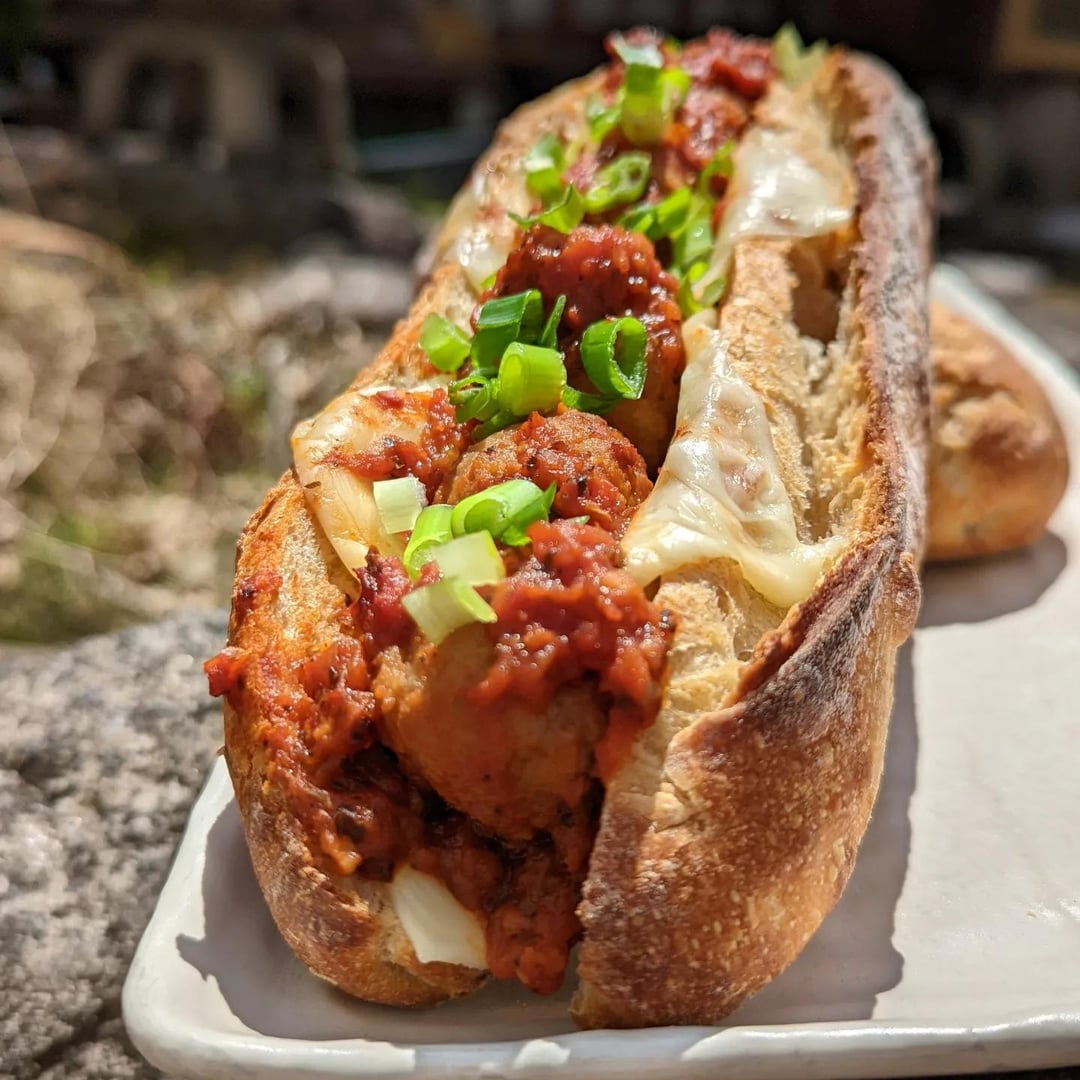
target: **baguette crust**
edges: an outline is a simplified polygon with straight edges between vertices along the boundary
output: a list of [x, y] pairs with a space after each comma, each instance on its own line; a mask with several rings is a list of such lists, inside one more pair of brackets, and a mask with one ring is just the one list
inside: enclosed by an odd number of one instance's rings
[[574, 1017], [588, 1027], [715, 1023], [790, 964], [834, 904], [848, 879], [878, 789], [891, 702], [896, 649], [914, 627], [920, 593], [917, 571], [924, 531], [922, 458], [926, 440], [926, 298], [933, 175], [931, 150], [916, 110], [886, 71], [862, 57], [837, 59], [829, 100], [854, 162], [861, 237], [853, 253], [854, 306], [848, 313], [849, 363], [867, 386], [860, 456], [865, 462], [865, 490], [851, 525], [852, 545], [807, 601], [791, 610], [775, 632], [764, 637], [717, 711], [718, 677], [709, 672], [711, 658], [727, 651], [717, 613], [746, 609], [735, 568], [719, 565], [706, 574], [696, 569], [663, 584], [657, 599], [680, 617], [667, 700], [658, 722], [639, 741], [634, 759], [608, 787], [581, 911], [584, 930]]
[[[868, 61], [840, 54], [830, 59], [828, 106], [855, 164], [860, 232], [842, 318], [849, 350], [841, 362], [859, 385], [860, 408], [842, 422], [855, 432], [847, 455], [864, 476], [846, 522], [847, 549], [806, 602], [782, 615], [751, 591], [728, 560], [666, 578], [660, 592], [680, 618], [665, 706], [609, 787], [581, 910], [585, 931], [575, 1018], [588, 1027], [716, 1021], [790, 962], [840, 895], [865, 828], [880, 776], [897, 645], [910, 633], [918, 606], [927, 408], [925, 299], [932, 172], [929, 147], [915, 110], [889, 75]], [[279, 481], [238, 542], [237, 583], [266, 571], [280, 573], [282, 582], [245, 613], [235, 601], [228, 643], [253, 657], [235, 708], [226, 708], [226, 753], [258, 879], [283, 937], [311, 970], [357, 996], [392, 1005], [425, 1005], [472, 990], [483, 976], [470, 968], [419, 963], [381, 884], [341, 878], [297, 820], [288, 786], [272, 769], [266, 725], [287, 718], [289, 695], [299, 691], [295, 665], [335, 640], [350, 581], [309, 512], [294, 473]], [[473, 304], [462, 268], [447, 254], [462, 223], [491, 210], [500, 170], [573, 110], [595, 85], [595, 74], [521, 110], [506, 123], [476, 172], [496, 179], [481, 205], [471, 193], [460, 197], [436, 246], [435, 268], [423, 292], [376, 362], [353, 384], [413, 383], [426, 367], [416, 340], [428, 312], [467, 313]], [[732, 656], [721, 671], [710, 665], [722, 654]]]
[[935, 560], [963, 559], [1006, 551], [1032, 543], [1042, 534], [1065, 489], [1069, 470], [1065, 438], [1055, 413], [1039, 383], [997, 339], [959, 315], [937, 304], [931, 306], [931, 355], [933, 367], [932, 440], [930, 449], [928, 558]]

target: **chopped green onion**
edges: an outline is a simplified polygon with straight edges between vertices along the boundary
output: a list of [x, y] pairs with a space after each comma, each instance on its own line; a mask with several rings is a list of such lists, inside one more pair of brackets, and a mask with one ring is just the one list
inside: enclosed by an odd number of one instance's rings
[[457, 370], [468, 356], [470, 349], [470, 340], [461, 328], [441, 315], [433, 313], [428, 315], [422, 326], [419, 337], [419, 345], [427, 355], [433, 366], [444, 372], [452, 372]]
[[637, 200], [642, 196], [648, 184], [651, 167], [651, 157], [645, 152], [631, 152], [620, 155], [597, 173], [593, 184], [584, 195], [585, 210], [590, 213], [602, 213], [616, 206]]
[[445, 504], [434, 504], [423, 509], [414, 524], [412, 534], [403, 552], [403, 563], [410, 576], [415, 578], [424, 564], [431, 559], [432, 550], [452, 539], [451, 523], [453, 507]]
[[561, 199], [553, 203], [536, 215], [524, 217], [510, 211], [509, 215], [523, 230], [539, 224], [545, 225], [567, 234], [579, 225], [585, 212], [583, 197], [572, 184], [568, 184], [563, 192]]
[[709, 201], [701, 196], [694, 196], [686, 221], [681, 230], [674, 236], [673, 257], [674, 265], [679, 268], [688, 266], [702, 258], [708, 257], [713, 248], [713, 236], [711, 224], [712, 207]]
[[596, 142], [601, 142], [614, 129], [618, 126], [622, 108], [623, 93], [620, 87], [620, 92], [611, 104], [606, 104], [599, 94], [592, 95], [588, 100], [586, 106], [586, 115], [591, 139]]
[[714, 277], [703, 285], [693, 284], [694, 299], [704, 308], [712, 308], [718, 303], [726, 288], [726, 278], [722, 275]]
[[658, 203], [642, 205], [634, 208], [624, 214], [619, 223], [623, 228], [644, 233], [651, 240], [656, 241], [672, 235], [684, 225], [691, 207], [692, 194], [688, 186], [677, 189]]
[[644, 326], [637, 318], [627, 317], [603, 320], [592, 324], [583, 333], [580, 350], [582, 362], [587, 375], [602, 395], [623, 399], [636, 400], [642, 396], [647, 373], [646, 358], [647, 333]]
[[656, 220], [655, 225], [648, 235], [655, 240], [671, 236], [684, 225], [692, 208], [692, 195], [688, 187], [683, 187], [673, 192], [658, 204], [655, 209]]
[[659, 142], [689, 90], [691, 83], [690, 76], [679, 67], [661, 69], [632, 64], [626, 68], [626, 91], [620, 117], [620, 128], [630, 142], [636, 145], [650, 145]]
[[525, 416], [534, 411], [549, 412], [557, 406], [566, 383], [566, 370], [562, 354], [554, 349], [514, 342], [505, 350], [499, 370], [497, 394], [500, 407], [514, 416]]
[[482, 305], [476, 320], [476, 331], [472, 343], [471, 351], [474, 367], [483, 373], [491, 373], [507, 347], [514, 341], [535, 342], [544, 322], [543, 299], [539, 290], [531, 289], [524, 292], [489, 300]]
[[498, 409], [495, 380], [489, 376], [478, 374], [471, 374], [450, 384], [448, 391], [449, 401], [456, 407], [455, 418], [459, 424], [471, 420], [487, 421]]
[[494, 271], [483, 280], [480, 284], [480, 292], [486, 292], [494, 286], [496, 282], [498, 272]]
[[658, 46], [651, 40], [635, 44], [628, 42], [622, 34], [616, 33], [611, 36], [611, 43], [613, 50], [619, 58], [627, 67], [636, 66], [659, 69], [663, 67], [663, 56]]
[[457, 578], [448, 578], [414, 589], [402, 598], [402, 605], [424, 634], [433, 644], [438, 645], [454, 631], [473, 622], [492, 623], [497, 620], [496, 613], [471, 586]]
[[726, 287], [726, 280], [723, 276], [715, 277], [702, 288], [698, 288], [697, 284], [709, 268], [709, 261], [702, 259], [692, 264], [682, 276], [677, 295], [677, 299], [684, 318], [707, 308], [715, 307]]
[[733, 156], [735, 148], [735, 143], [733, 139], [728, 139], [717, 150], [698, 178], [697, 185], [698, 194], [705, 196], [709, 195], [711, 182], [714, 176], [730, 178], [733, 172], [734, 166]]
[[703, 259], [691, 265], [685, 272], [680, 279], [676, 298], [682, 314], [685, 319], [703, 309], [694, 296], [692, 287], [704, 274], [708, 268], [708, 263]]
[[606, 396], [585, 393], [568, 386], [563, 393], [563, 403], [568, 407], [580, 411], [603, 415], [611, 411], [618, 403], [619, 399]]
[[805, 46], [796, 27], [790, 22], [782, 26], [773, 39], [772, 46], [773, 65], [785, 83], [792, 86], [796, 86], [812, 78], [823, 61], [828, 50], [828, 43], [821, 39], [809, 47]]
[[562, 175], [566, 167], [566, 157], [563, 146], [557, 137], [552, 134], [547, 134], [540, 139], [525, 156], [524, 165], [528, 190], [541, 198], [545, 204], [557, 200], [562, 194]]
[[536, 344], [546, 348], [555, 348], [557, 341], [557, 334], [559, 325], [566, 303], [567, 298], [565, 294], [560, 294], [555, 302]]
[[529, 542], [524, 530], [536, 521], [547, 520], [557, 487], [552, 483], [545, 491], [526, 479], [514, 479], [488, 488], [464, 499], [453, 508], [452, 527], [455, 536], [487, 529], [495, 539], [512, 546], [519, 546]]
[[647, 235], [650, 227], [654, 226], [656, 218], [656, 204], [641, 204], [626, 211], [616, 223], [621, 227], [629, 231], [643, 232]]
[[426, 493], [424, 487], [417, 478], [410, 476], [376, 481], [372, 485], [372, 492], [381, 523], [386, 532], [392, 535], [413, 529], [415, 523], [426, 503]]
[[454, 538], [428, 552], [428, 561], [434, 561], [438, 566], [444, 578], [457, 578], [472, 586], [495, 584], [505, 578], [505, 566], [489, 531], [481, 530]]

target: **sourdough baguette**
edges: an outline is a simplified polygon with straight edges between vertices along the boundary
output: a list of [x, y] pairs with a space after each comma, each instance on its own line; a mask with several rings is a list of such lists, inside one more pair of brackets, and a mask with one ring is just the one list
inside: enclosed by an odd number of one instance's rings
[[[757, 104], [755, 124], [798, 137], [804, 109], [821, 127], [805, 151], [845, 163], [854, 218], [838, 238], [747, 235], [732, 240], [730, 279], [717, 316], [706, 312], [683, 324], [688, 360], [673, 442], [665, 454], [650, 430], [639, 449], [660, 458], [656, 486], [632, 519], [622, 542], [627, 567], [646, 578], [650, 561], [671, 554], [664, 542], [686, 508], [685, 465], [701, 441], [725, 453], [733, 500], [750, 499], [745, 518], [733, 513], [728, 550], [717, 533], [702, 537], [704, 555], [660, 570], [654, 603], [676, 619], [658, 713], [609, 774], [578, 913], [583, 931], [573, 1016], [584, 1027], [716, 1022], [791, 962], [838, 898], [850, 873], [877, 792], [891, 704], [896, 650], [915, 625], [925, 527], [925, 465], [928, 423], [926, 295], [934, 179], [930, 144], [917, 109], [890, 73], [869, 59], [834, 49], [800, 90], [777, 89]], [[292, 470], [273, 488], [240, 537], [229, 644], [216, 669], [217, 690], [225, 693], [226, 754], [257, 878], [284, 939], [311, 970], [355, 996], [394, 1005], [425, 1005], [468, 992], [485, 978], [475, 963], [420, 960], [391, 884], [344, 872], [301, 811], [327, 798], [307, 774], [285, 766], [298, 720], [317, 711], [305, 686], [305, 665], [342, 641], [357, 588], [338, 536], [327, 535], [327, 491]], [[447, 218], [427, 284], [379, 357], [320, 419], [300, 429], [301, 442], [366, 412], [376, 387], [409, 388], [431, 384], [432, 370], [417, 341], [431, 312], [467, 324], [489, 256], [479, 238], [516, 241], [505, 211], [529, 212], [519, 163], [541, 134], [572, 140], [582, 130], [585, 100], [604, 83], [600, 71], [516, 112], [504, 125]], [[786, 508], [791, 538], [764, 513], [755, 499]]]
[[1066, 489], [1068, 461], [1064, 435], [1049, 400], [1037, 381], [995, 337], [956, 313], [937, 303], [931, 305], [932, 417], [929, 480], [928, 559], [956, 560], [1003, 552], [1027, 545], [1038, 539]]

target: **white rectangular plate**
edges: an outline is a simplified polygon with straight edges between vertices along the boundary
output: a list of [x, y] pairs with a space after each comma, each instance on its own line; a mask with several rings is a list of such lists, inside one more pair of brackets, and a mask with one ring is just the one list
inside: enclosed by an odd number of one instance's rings
[[229, 1080], [242, 1077], [324, 1078], [534, 1076], [561, 1069], [565, 1075], [674, 1078], [858, 1077], [1080, 1064], [1080, 481], [1080, 384], [1058, 359], [948, 267], [935, 275], [936, 295], [984, 324], [1021, 354], [1050, 391], [1069, 434], [1074, 480], [1047, 536], [1026, 552], [964, 566], [929, 569], [920, 628], [900, 657], [895, 708], [882, 792], [853, 876], [839, 904], [795, 965], [720, 1027], [576, 1033], [567, 1015], [568, 990], [546, 1000], [497, 984], [465, 1000], [424, 1011], [392, 1010], [351, 1000], [308, 974], [279, 938], [253, 878], [225, 768], [219, 761], [196, 807], [158, 906], [134, 959], [124, 991], [123, 1011], [132, 1039], [149, 1060], [173, 1075]]

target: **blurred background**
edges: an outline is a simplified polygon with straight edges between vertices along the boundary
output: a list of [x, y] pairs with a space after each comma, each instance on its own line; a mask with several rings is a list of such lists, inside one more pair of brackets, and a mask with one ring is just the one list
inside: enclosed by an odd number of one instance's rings
[[0, 0], [0, 640], [41, 644], [156, 616], [178, 607], [227, 603], [235, 536], [270, 481], [288, 463], [288, 432], [297, 419], [342, 387], [375, 352], [410, 299], [416, 250], [501, 118], [517, 104], [600, 62], [605, 32], [644, 21], [686, 38], [715, 23], [766, 35], [792, 20], [806, 37], [848, 42], [886, 57], [923, 96], [942, 154], [941, 247], [1080, 367], [1080, 3], [1075, 0], [691, 0], [687, 2], [528, 0]]

